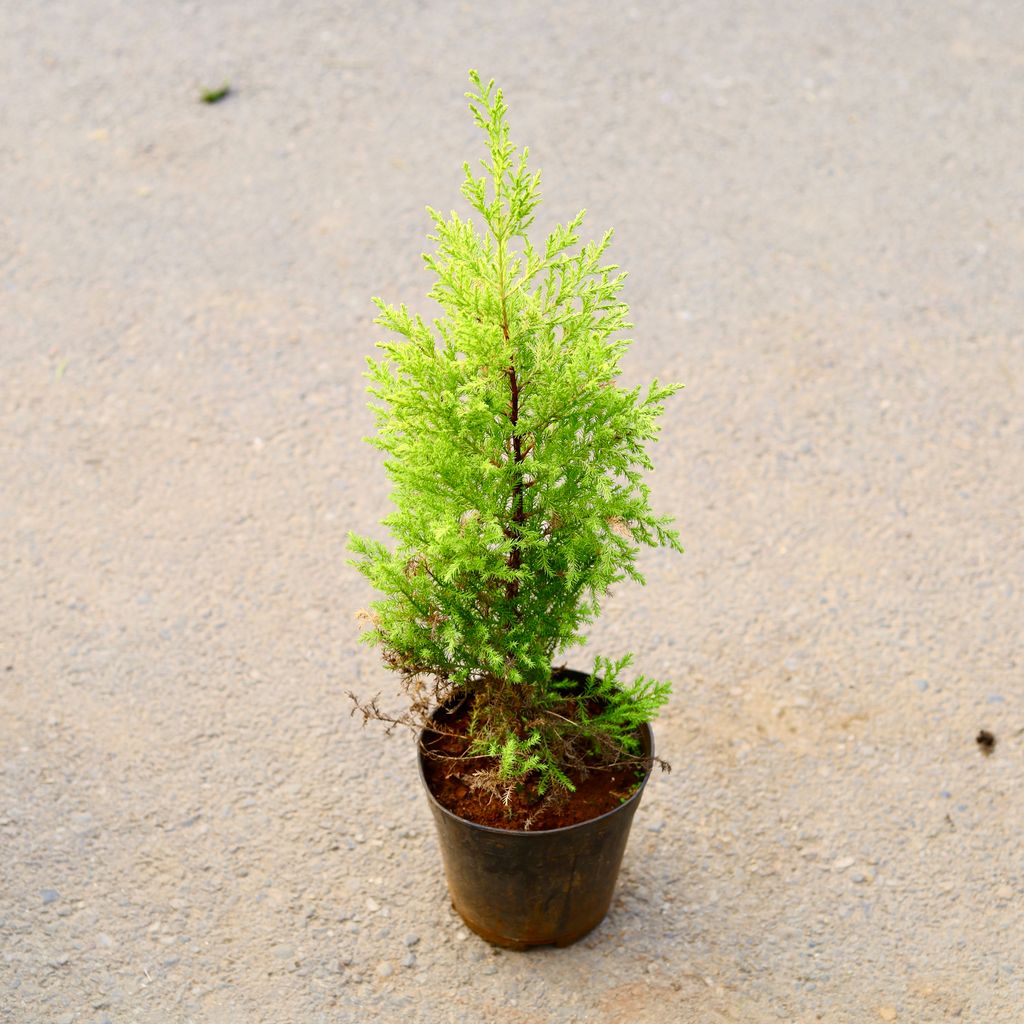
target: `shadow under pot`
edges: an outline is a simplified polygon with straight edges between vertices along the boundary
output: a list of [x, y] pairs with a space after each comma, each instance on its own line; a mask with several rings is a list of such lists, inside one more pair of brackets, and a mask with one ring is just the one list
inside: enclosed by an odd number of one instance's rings
[[[454, 907], [470, 929], [492, 944], [519, 950], [538, 945], [569, 946], [599, 925], [609, 909], [632, 820], [650, 773], [654, 750], [653, 733], [648, 723], [640, 728], [643, 756], [648, 764], [643, 778], [626, 801], [600, 816], [565, 827], [531, 831], [492, 828], [460, 817], [441, 805], [431, 790], [425, 769], [426, 749], [434, 734], [424, 729], [419, 740], [419, 770], [437, 828], [450, 897]], [[583, 684], [588, 675], [564, 669], [561, 676]], [[431, 717], [438, 722], [447, 710], [439, 707]]]

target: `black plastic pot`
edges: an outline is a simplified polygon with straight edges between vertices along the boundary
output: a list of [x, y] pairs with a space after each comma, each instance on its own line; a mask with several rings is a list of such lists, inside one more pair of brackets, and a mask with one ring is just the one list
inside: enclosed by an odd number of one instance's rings
[[[512, 831], [483, 826], [459, 817], [443, 807], [431, 793], [424, 771], [424, 732], [419, 739], [419, 770], [437, 827], [450, 896], [455, 909], [471, 929], [492, 944], [515, 949], [539, 945], [567, 946], [583, 937], [603, 919], [609, 908], [634, 813], [651, 770], [628, 800], [608, 813], [572, 826], [540, 831]], [[649, 725], [642, 726], [644, 756], [654, 756], [653, 734]], [[585, 681], [585, 674], [563, 670], [563, 677]]]

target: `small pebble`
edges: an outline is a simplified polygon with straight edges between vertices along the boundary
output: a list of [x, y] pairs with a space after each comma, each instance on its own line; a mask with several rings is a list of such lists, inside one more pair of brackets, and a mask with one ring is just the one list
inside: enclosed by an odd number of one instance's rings
[[410, 933], [405, 936], [404, 943], [410, 949], [415, 946], [420, 942], [420, 936], [414, 933]]
[[914, 682], [916, 687], [920, 692], [926, 692], [929, 686], [927, 679], [919, 679]]
[[991, 705], [1005, 703], [1005, 698], [1002, 694], [992, 693], [986, 697], [986, 702]]
[[394, 968], [390, 963], [382, 962], [377, 965], [376, 972], [379, 977], [388, 977], [392, 975]]
[[660, 820], [658, 821], [652, 822], [647, 825], [647, 830], [653, 833], [660, 833], [665, 826], [665, 822]]
[[878, 1010], [878, 1016], [884, 1021], [890, 1022], [895, 1021], [897, 1017], [897, 1013], [895, 1009], [891, 1007], [883, 1007]]
[[841, 872], [852, 866], [854, 863], [854, 857], [846, 856], [837, 859], [832, 866], [833, 871], [837, 872]]
[[275, 955], [278, 959], [289, 959], [293, 954], [295, 949], [291, 945], [283, 944], [277, 946], [274, 951]]
[[976, 743], [983, 754], [990, 755], [996, 744], [996, 739], [993, 733], [985, 729], [981, 729], [976, 737]]
[[98, 829], [95, 827], [91, 813], [87, 812], [75, 812], [70, 815], [70, 823], [72, 830], [75, 834], [84, 838], [88, 838], [95, 834], [98, 834]]
[[403, 958], [402, 962], [402, 966], [406, 968], [412, 968], [416, 962], [416, 958], [414, 954], [410, 952]]
[[42, 903], [45, 905], [55, 902], [60, 898], [59, 893], [53, 889], [43, 889], [41, 893]]

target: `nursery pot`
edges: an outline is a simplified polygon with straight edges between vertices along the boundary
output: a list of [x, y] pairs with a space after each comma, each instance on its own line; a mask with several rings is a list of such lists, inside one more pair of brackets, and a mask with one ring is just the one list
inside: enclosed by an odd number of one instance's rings
[[[471, 929], [492, 944], [519, 950], [538, 945], [568, 946], [588, 933], [604, 918], [610, 905], [629, 830], [651, 769], [626, 801], [603, 815], [567, 827], [535, 831], [506, 830], [481, 825], [458, 816], [441, 805], [430, 790], [424, 770], [424, 729], [419, 742], [419, 770], [436, 823], [452, 905]], [[648, 723], [641, 728], [643, 755], [649, 759], [654, 754], [653, 733]], [[561, 676], [583, 682], [587, 675], [563, 669]]]

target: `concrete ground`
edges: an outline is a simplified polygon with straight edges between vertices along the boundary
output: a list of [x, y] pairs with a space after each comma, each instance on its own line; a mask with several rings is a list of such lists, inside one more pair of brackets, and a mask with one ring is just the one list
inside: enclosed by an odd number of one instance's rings
[[[1024, 384], [1024, 13], [1017, 2], [778, 2], [301, 4], [64, 0], [43, 5], [1, 0], [0, 22], [0, 1021], [21, 1024], [498, 1021], [516, 1024], [1018, 1022], [1024, 1018], [1024, 682], [1021, 671]], [[424, 309], [426, 205], [459, 206], [460, 163], [481, 151], [462, 97], [471, 65], [504, 85], [514, 133], [545, 174], [544, 226], [588, 206], [591, 235], [613, 224], [636, 328], [625, 376], [687, 382], [668, 409], [652, 482], [655, 507], [677, 515], [688, 553], [645, 555], [648, 587], [619, 587], [576, 664], [634, 649], [640, 670], [676, 681], [656, 739], [675, 771], [652, 781], [638, 813], [611, 914], [573, 949], [498, 954], [466, 932], [450, 910], [410, 738], [362, 728], [349, 714], [346, 690], [398, 700], [375, 651], [358, 647], [355, 614], [372, 596], [344, 559], [347, 529], [373, 533], [388, 504], [359, 374], [375, 339], [371, 294]], [[207, 107], [197, 95], [227, 81], [231, 96]], [[974, 741], [983, 727], [997, 738], [990, 757]]]

